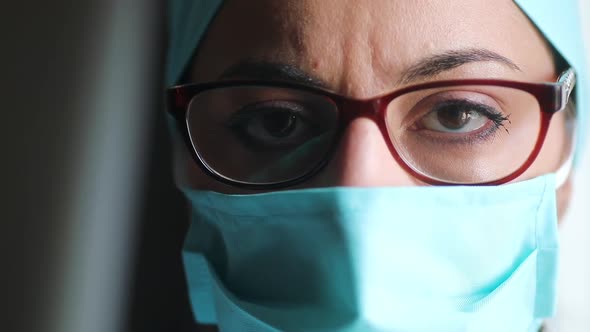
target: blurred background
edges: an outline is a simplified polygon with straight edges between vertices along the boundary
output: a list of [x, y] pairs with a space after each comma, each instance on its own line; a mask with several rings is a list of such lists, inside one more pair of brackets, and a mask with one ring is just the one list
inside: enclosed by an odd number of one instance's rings
[[[164, 43], [164, 1], [148, 0], [99, 0], [73, 1], [56, 0], [51, 2], [3, 4], [0, 12], [2, 72], [1, 150], [2, 202], [0, 251], [3, 264], [0, 274], [0, 331], [96, 332], [117, 331], [182, 331], [190, 328], [191, 322], [180, 258], [181, 242], [187, 226], [180, 195], [173, 187], [170, 169], [170, 154], [163, 114], [162, 66]], [[562, 229], [562, 266], [558, 317], [551, 322], [552, 331], [590, 331], [590, 150], [590, 143], [576, 175], [574, 200]], [[590, 42], [590, 1], [583, 0], [581, 6], [587, 35]]]

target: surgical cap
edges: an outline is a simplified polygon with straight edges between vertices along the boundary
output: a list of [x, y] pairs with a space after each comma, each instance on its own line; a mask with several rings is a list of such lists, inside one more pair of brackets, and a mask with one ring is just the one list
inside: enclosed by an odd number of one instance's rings
[[[579, 15], [580, 9], [577, 0], [514, 0], [557, 51], [575, 70], [577, 75], [576, 92], [577, 128], [576, 133], [577, 138], [576, 151], [583, 151], [582, 146], [589, 131], [590, 93], [590, 77], [587, 71], [583, 40], [583, 33]], [[169, 45], [167, 57], [166, 76], [166, 85], [171, 86], [177, 84], [181, 78], [208, 26], [223, 2], [223, 0], [171, 0], [169, 10]], [[575, 159], [579, 161], [579, 152]]]

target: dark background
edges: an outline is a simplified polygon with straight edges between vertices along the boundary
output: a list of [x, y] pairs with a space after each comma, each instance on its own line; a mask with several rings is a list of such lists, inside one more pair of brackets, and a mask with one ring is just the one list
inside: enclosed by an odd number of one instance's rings
[[180, 256], [182, 241], [187, 225], [181, 196], [172, 184], [170, 148], [164, 115], [162, 75], [165, 40], [165, 6], [162, 0], [98, 0], [70, 1], [58, 0], [42, 2], [4, 2], [0, 9], [2, 96], [0, 104], [2, 189], [0, 227], [1, 266], [0, 271], [0, 330], [10, 332], [25, 331], [96, 332], [115, 331], [173, 331], [190, 330], [191, 320]]

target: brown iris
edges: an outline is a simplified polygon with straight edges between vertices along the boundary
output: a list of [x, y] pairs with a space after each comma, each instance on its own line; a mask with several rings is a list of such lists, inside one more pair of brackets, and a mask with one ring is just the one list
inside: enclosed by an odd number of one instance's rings
[[452, 107], [447, 107], [437, 112], [437, 117], [440, 123], [445, 127], [453, 130], [457, 130], [462, 128], [469, 123], [472, 118], [472, 112], [459, 109]]

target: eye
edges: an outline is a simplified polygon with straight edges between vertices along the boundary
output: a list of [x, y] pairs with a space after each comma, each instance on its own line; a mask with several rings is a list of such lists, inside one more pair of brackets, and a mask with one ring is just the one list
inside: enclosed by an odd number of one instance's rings
[[266, 112], [258, 117], [252, 119], [251, 125], [254, 132], [263, 132], [274, 138], [283, 138], [289, 136], [296, 129], [298, 118], [295, 113], [285, 110], [279, 110]]
[[308, 115], [304, 105], [296, 102], [288, 101], [280, 101], [274, 100], [255, 103], [244, 106], [231, 117], [228, 126], [236, 135], [252, 148], [285, 148], [299, 145], [317, 135], [318, 127]]
[[419, 120], [417, 124], [419, 128], [444, 133], [471, 133], [486, 129], [495, 130], [502, 126], [505, 121], [508, 121], [508, 117], [503, 115], [502, 113], [487, 105], [465, 100], [448, 100], [435, 105], [433, 110], [432, 110]]

